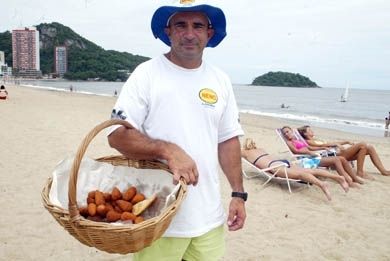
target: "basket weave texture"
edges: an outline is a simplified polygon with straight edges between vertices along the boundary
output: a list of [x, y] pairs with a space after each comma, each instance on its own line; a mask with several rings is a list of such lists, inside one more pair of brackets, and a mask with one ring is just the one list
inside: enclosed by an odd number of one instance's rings
[[[52, 177], [47, 180], [41, 194], [44, 206], [61, 226], [82, 243], [88, 246], [110, 253], [114, 253], [125, 254], [137, 252], [150, 245], [156, 240], [161, 237], [166, 230], [177, 211], [186, 194], [186, 184], [180, 180], [180, 188], [173, 203], [162, 211], [158, 216], [148, 219], [138, 224], [129, 224], [117, 225], [108, 223], [91, 221], [82, 217], [79, 213], [76, 198], [76, 187], [79, 168], [83, 157], [88, 146], [94, 137], [102, 130], [113, 125], [122, 125], [128, 128], [134, 128], [127, 122], [122, 120], [112, 119], [104, 122], [96, 126], [84, 139], [79, 147], [72, 166], [70, 173], [68, 194], [69, 200], [69, 210], [54, 205], [50, 202], [49, 195], [52, 183]], [[128, 159], [123, 156], [107, 156], [95, 160], [108, 163], [114, 165], [119, 165], [142, 169], [159, 169], [171, 172], [166, 165], [156, 161], [138, 160], [134, 160]]]

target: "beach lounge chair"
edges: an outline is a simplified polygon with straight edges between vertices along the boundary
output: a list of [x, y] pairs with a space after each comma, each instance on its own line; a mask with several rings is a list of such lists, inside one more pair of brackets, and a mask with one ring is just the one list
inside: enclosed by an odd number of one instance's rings
[[[311, 155], [303, 154], [296, 154], [292, 151], [291, 150], [287, 143], [285, 138], [280, 128], [278, 128], [275, 130], [278, 136], [280, 141], [282, 142], [285, 149], [284, 151], [280, 151], [280, 153], [289, 153], [292, 158], [298, 159], [304, 157], [312, 157]], [[319, 151], [315, 151], [318, 155], [323, 157], [334, 156], [336, 155], [336, 152], [333, 150], [317, 150]], [[293, 132], [296, 138], [301, 141], [307, 144], [303, 137], [302, 137], [298, 131], [294, 129]]]
[[[242, 162], [248, 165], [251, 169], [255, 171], [254, 173], [252, 172], [246, 171], [243, 167], [243, 174], [245, 178], [249, 179], [257, 177], [263, 177], [267, 179], [262, 185], [263, 187], [269, 183], [272, 180], [276, 181], [280, 183], [286, 183], [288, 187], [289, 192], [292, 193], [291, 188], [291, 184], [298, 185], [307, 184], [307, 182], [301, 180], [291, 179], [289, 178], [287, 173], [286, 170], [287, 164], [285, 163], [277, 164], [268, 168], [262, 169], [259, 168], [244, 158], [242, 156]], [[286, 177], [285, 178], [276, 176], [280, 171], [284, 172]], [[272, 169], [276, 169], [277, 170], [273, 173], [269, 170], [274, 170]], [[249, 174], [252, 173], [254, 174]]]
[[[278, 128], [275, 130], [280, 140], [285, 148], [285, 150], [281, 151], [278, 152], [281, 153], [289, 153], [289, 155], [293, 158], [298, 160], [305, 157], [312, 157], [311, 155], [301, 154], [296, 154], [290, 149], [282, 132], [280, 128]], [[335, 156], [337, 155], [335, 147], [334, 149], [326, 150], [320, 150], [316, 151], [317, 154], [322, 157], [328, 157]], [[305, 140], [295, 128], [293, 131], [296, 138], [306, 143], [307, 144]], [[351, 166], [353, 169], [355, 165], [353, 161], [350, 161]]]

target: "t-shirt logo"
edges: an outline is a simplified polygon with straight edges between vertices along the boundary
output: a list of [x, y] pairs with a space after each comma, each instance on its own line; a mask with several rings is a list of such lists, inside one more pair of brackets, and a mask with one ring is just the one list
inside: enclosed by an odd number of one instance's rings
[[214, 104], [218, 101], [218, 97], [216, 92], [214, 90], [206, 88], [205, 88], [201, 90], [200, 90], [199, 94], [199, 98], [205, 103], [209, 105], [213, 105]]

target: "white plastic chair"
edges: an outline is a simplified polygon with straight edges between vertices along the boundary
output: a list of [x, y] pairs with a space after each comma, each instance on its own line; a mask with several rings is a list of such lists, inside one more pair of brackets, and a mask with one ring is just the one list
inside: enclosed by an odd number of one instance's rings
[[[270, 167], [262, 169], [258, 168], [258, 167], [247, 160], [243, 157], [242, 158], [242, 162], [246, 163], [247, 165], [256, 171], [253, 175], [243, 169], [243, 174], [245, 178], [249, 179], [261, 176], [266, 178], [267, 179], [262, 185], [263, 187], [268, 184], [271, 180], [275, 180], [283, 183], [287, 183], [288, 189], [290, 193], [292, 193], [291, 188], [291, 184], [308, 184], [307, 182], [300, 180], [294, 179], [290, 179], [288, 176], [286, 169], [289, 166], [285, 163], [276, 164]], [[280, 177], [276, 176], [280, 171], [284, 171], [285, 175], [285, 177]], [[275, 168], [277, 170], [273, 173], [269, 170], [274, 170]]]

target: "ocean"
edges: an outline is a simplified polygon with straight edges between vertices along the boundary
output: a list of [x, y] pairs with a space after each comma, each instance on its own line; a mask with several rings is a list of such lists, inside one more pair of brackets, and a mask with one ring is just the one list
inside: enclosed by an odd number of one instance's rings
[[[248, 113], [284, 119], [286, 120], [286, 124], [292, 124], [295, 126], [306, 124], [331, 129], [336, 129], [352, 133], [363, 134], [373, 136], [387, 136], [384, 127], [385, 117], [389, 116], [390, 108], [390, 90], [377, 90], [349, 89], [349, 94], [347, 102], [340, 102], [341, 95], [344, 93], [344, 89], [336, 88], [299, 88], [254, 86], [234, 84], [233, 86], [237, 102], [240, 112]], [[71, 85], [74, 91], [82, 93], [109, 96], [113, 96], [116, 90], [119, 94], [124, 82], [95, 82], [52, 80], [21, 80], [20, 84], [32, 87], [49, 89], [63, 91], [69, 91]]]

